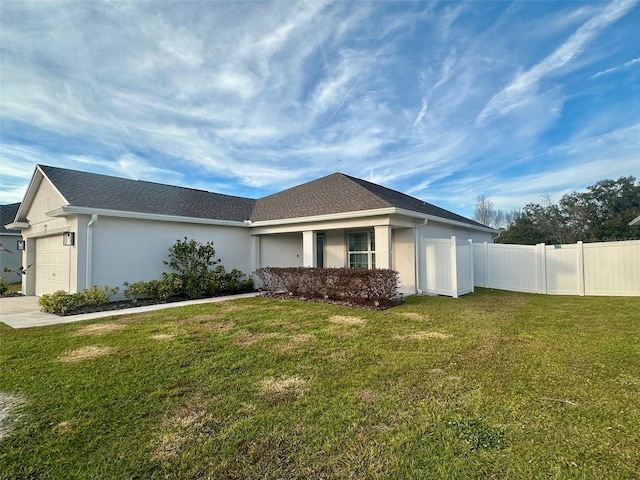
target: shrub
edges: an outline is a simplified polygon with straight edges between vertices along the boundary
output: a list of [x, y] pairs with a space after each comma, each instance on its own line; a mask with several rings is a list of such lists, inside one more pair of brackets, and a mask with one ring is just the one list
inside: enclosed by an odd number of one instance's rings
[[212, 242], [199, 243], [192, 239], [189, 241], [185, 236], [183, 241], [179, 240], [169, 249], [169, 261], [163, 262], [173, 270], [181, 281], [181, 290], [188, 298], [202, 298], [207, 292], [211, 278], [211, 268], [221, 261], [215, 258], [215, 250]]
[[390, 305], [395, 302], [398, 286], [398, 273], [392, 270], [382, 269], [316, 268], [285, 268], [268, 267], [259, 269], [256, 273], [262, 283], [262, 288], [268, 292], [285, 292], [298, 296], [309, 298], [321, 298], [380, 306]]
[[106, 286], [102, 288], [96, 287], [98, 286], [94, 286], [90, 289], [85, 289], [78, 293], [81, 305], [101, 305], [109, 302], [110, 297], [118, 293], [119, 289], [118, 287], [110, 287]]
[[65, 315], [79, 307], [80, 305], [81, 296], [77, 294], [72, 294], [62, 290], [61, 290], [48, 294], [43, 294], [38, 301], [42, 311], [61, 315]]
[[38, 302], [42, 311], [61, 315], [66, 315], [82, 306], [89, 305], [101, 305], [109, 302], [109, 298], [120, 290], [118, 287], [106, 287], [101, 288], [94, 286], [90, 289], [86, 289], [76, 293], [71, 293], [61, 290], [48, 294], [44, 294], [39, 298]]
[[125, 297], [135, 302], [139, 299], [144, 298], [150, 298], [162, 300], [164, 301], [179, 294], [182, 286], [182, 281], [176, 274], [170, 273], [164, 273], [161, 280], [141, 281], [130, 284], [126, 281], [124, 285], [127, 287], [124, 291]]
[[6, 282], [4, 278], [0, 277], [0, 295], [1, 295], [7, 292], [9, 287], [7, 282]]

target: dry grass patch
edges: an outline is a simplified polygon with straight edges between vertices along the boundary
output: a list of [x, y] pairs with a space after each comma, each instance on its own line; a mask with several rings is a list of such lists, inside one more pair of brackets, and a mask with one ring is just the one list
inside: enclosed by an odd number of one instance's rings
[[59, 357], [59, 360], [64, 363], [71, 363], [90, 359], [95, 358], [102, 356], [107, 355], [113, 352], [114, 348], [112, 347], [104, 347], [92, 345], [83, 347], [70, 351], [63, 355]]
[[348, 360], [350, 358], [350, 354], [347, 351], [342, 350], [336, 351], [330, 353], [327, 357], [333, 360], [344, 361]]
[[365, 324], [366, 320], [360, 317], [335, 315], [329, 318], [329, 322], [337, 325], [356, 326], [360, 326]]
[[108, 333], [125, 329], [126, 325], [119, 323], [104, 323], [100, 324], [96, 324], [87, 326], [82, 328], [75, 333], [76, 336], [91, 335], [100, 335]]
[[77, 424], [77, 420], [66, 420], [58, 423], [54, 428], [54, 432], [60, 435], [66, 435], [72, 433], [75, 428]]
[[177, 456], [185, 444], [197, 436], [199, 431], [213, 420], [212, 416], [208, 414], [204, 405], [198, 402], [194, 402], [184, 406], [173, 415], [166, 417], [162, 425], [163, 433], [159, 435], [152, 457], [154, 460], [165, 461], [169, 461]]
[[151, 336], [152, 339], [162, 341], [167, 340], [171, 340], [176, 337], [174, 336], [176, 335], [163, 333], [164, 334], [156, 334]]
[[260, 384], [260, 394], [263, 399], [271, 403], [281, 403], [291, 401], [295, 401], [301, 398], [306, 392], [308, 385], [308, 381], [296, 376], [291, 377], [283, 377], [279, 379], [271, 378], [263, 380]]
[[10, 434], [13, 428], [13, 423], [20, 417], [17, 415], [11, 415], [11, 412], [19, 408], [25, 403], [25, 399], [21, 395], [3, 392], [0, 392], [0, 439]]
[[392, 339], [399, 340], [416, 340], [439, 339], [447, 339], [452, 337], [452, 335], [438, 332], [429, 332], [422, 331], [416, 332], [410, 334], [402, 335], [394, 335]]
[[379, 393], [374, 390], [370, 389], [364, 389], [359, 391], [356, 395], [361, 402], [370, 404], [372, 403], [376, 403], [379, 401], [380, 397]]
[[313, 334], [301, 334], [290, 337], [286, 343], [278, 345], [276, 348], [281, 351], [289, 351], [296, 350], [314, 343], [317, 341], [317, 337]]
[[475, 348], [469, 351], [464, 360], [467, 365], [479, 365], [488, 361], [493, 355], [498, 343], [499, 338], [495, 335], [491, 334], [484, 337], [481, 343]]
[[202, 314], [201, 315], [197, 315], [181, 320], [180, 324], [181, 323], [186, 325], [206, 323], [216, 322], [220, 319], [220, 315]]
[[264, 340], [274, 338], [279, 338], [283, 335], [276, 333], [265, 333], [251, 332], [244, 330], [239, 332], [238, 336], [234, 339], [233, 344], [241, 346], [249, 346]]

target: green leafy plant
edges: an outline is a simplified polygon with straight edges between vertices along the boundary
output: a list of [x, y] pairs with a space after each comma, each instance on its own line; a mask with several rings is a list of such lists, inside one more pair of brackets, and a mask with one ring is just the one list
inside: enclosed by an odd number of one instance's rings
[[69, 293], [63, 290], [59, 290], [49, 294], [44, 294], [39, 298], [38, 303], [42, 311], [61, 315], [65, 315], [70, 312], [79, 307], [81, 303], [81, 295]]
[[37, 300], [42, 311], [61, 315], [67, 315], [82, 306], [89, 305], [95, 306], [104, 304], [109, 302], [110, 297], [119, 291], [119, 287], [110, 287], [106, 286], [101, 288], [94, 286], [90, 289], [86, 289], [76, 293], [69, 293], [63, 290], [56, 291], [50, 294], [44, 294]]
[[81, 305], [102, 305], [110, 301], [110, 297], [118, 293], [119, 289], [118, 287], [110, 287], [106, 286], [101, 288], [94, 286], [90, 289], [86, 289], [78, 292], [79, 300]]
[[183, 240], [178, 240], [169, 250], [169, 260], [164, 262], [167, 265], [174, 271], [181, 282], [181, 292], [190, 298], [203, 298], [209, 289], [208, 284], [211, 280], [211, 270], [215, 265], [219, 264], [221, 260], [215, 258], [215, 250], [212, 242], [200, 243], [192, 239], [188, 240], [186, 236]]

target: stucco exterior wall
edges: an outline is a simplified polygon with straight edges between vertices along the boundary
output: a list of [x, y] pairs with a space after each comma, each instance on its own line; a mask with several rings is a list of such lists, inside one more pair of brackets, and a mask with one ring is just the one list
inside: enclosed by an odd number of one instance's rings
[[260, 267], [301, 267], [303, 263], [302, 233], [288, 233], [286, 234], [264, 235], [260, 236]]
[[459, 239], [464, 240], [472, 239], [474, 243], [481, 243], [485, 242], [492, 243], [492, 232], [484, 232], [473, 229], [439, 222], [430, 220], [427, 224], [419, 229], [421, 238], [450, 238], [451, 236], [455, 236]]
[[406, 295], [417, 293], [416, 292], [415, 255], [414, 239], [415, 233], [414, 228], [402, 228], [392, 230], [392, 255], [393, 269], [399, 272], [399, 291]]
[[228, 270], [236, 268], [247, 274], [251, 274], [250, 237], [248, 229], [240, 227], [201, 225], [108, 217], [100, 217], [93, 226], [92, 285], [122, 286], [125, 281], [132, 282], [143, 280], [159, 279], [163, 273], [171, 270], [162, 262], [168, 259], [169, 248], [184, 237], [201, 242], [212, 241], [216, 252], [216, 257], [222, 260], [221, 264]]
[[329, 268], [339, 268], [347, 266], [346, 251], [346, 239], [344, 230], [327, 230], [325, 233], [325, 266]]

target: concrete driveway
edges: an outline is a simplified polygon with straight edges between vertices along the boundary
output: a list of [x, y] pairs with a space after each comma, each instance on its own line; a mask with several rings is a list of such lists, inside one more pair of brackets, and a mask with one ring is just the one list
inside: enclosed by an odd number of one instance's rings
[[25, 328], [60, 324], [109, 317], [173, 308], [189, 305], [218, 302], [236, 299], [255, 297], [261, 293], [251, 293], [218, 297], [204, 299], [145, 306], [126, 309], [66, 316], [60, 316], [40, 311], [38, 304], [38, 296], [11, 297], [0, 298], [0, 321], [14, 328]]

